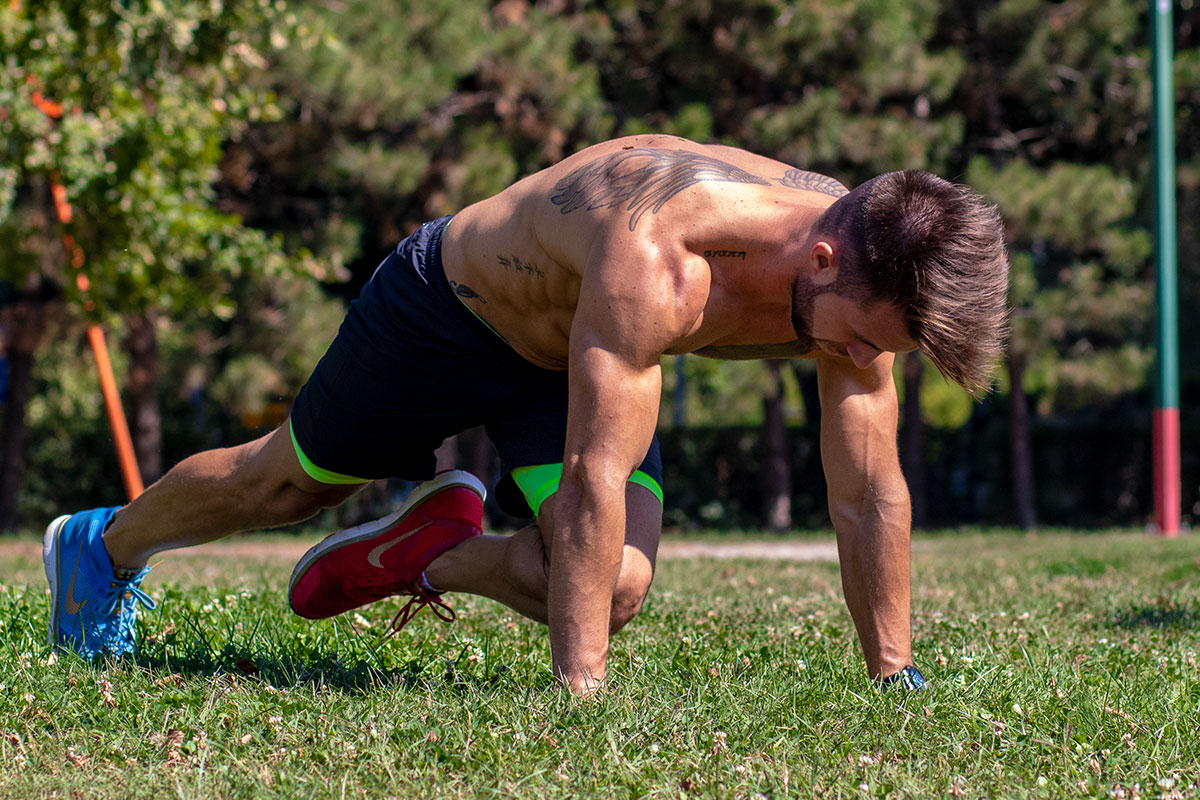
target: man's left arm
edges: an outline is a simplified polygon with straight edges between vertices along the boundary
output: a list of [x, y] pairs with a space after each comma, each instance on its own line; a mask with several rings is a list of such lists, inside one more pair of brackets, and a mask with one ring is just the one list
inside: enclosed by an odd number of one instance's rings
[[907, 486], [900, 468], [897, 447], [898, 402], [892, 374], [893, 354], [883, 353], [865, 369], [860, 369], [844, 358], [818, 358], [818, 376], [821, 404], [821, 453], [828, 486], [829, 511], [836, 530], [844, 594], [862, 645], [869, 674], [877, 680], [892, 676], [912, 662], [910, 606], [910, 562], [911, 505]]

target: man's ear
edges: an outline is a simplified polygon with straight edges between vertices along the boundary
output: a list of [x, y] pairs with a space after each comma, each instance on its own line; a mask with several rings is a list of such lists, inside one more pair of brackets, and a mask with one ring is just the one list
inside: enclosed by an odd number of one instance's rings
[[825, 287], [830, 286], [836, 281], [839, 266], [838, 249], [835, 242], [824, 240], [818, 240], [813, 246], [810, 252], [810, 261], [809, 265], [811, 282], [815, 286]]

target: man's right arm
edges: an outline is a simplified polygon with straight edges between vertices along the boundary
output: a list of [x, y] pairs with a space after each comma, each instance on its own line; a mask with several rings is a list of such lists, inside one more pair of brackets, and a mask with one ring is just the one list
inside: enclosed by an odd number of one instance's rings
[[661, 387], [660, 354], [685, 333], [700, 312], [707, 289], [707, 273], [688, 281], [687, 263], [665, 265], [650, 252], [637, 259], [638, 242], [616, 241], [600, 246], [585, 272], [570, 336], [569, 375], [569, 404], [563, 474], [556, 499], [550, 541], [549, 584], [547, 610], [555, 674], [575, 692], [587, 695], [596, 689], [605, 674], [612, 596], [620, 566], [625, 536], [625, 483], [648, 451], [656, 424]]
[[[576, 693], [591, 694], [604, 678], [613, 592], [621, 564], [626, 524], [625, 489], [627, 480], [648, 449], [653, 435], [661, 384], [657, 359], [651, 364], [633, 364], [599, 345], [573, 345], [567, 443], [562, 479], [556, 496], [551, 534], [547, 608], [554, 673]], [[587, 335], [572, 333], [583, 340]]]
[[829, 511], [836, 531], [845, 598], [859, 635], [870, 676], [878, 680], [890, 676], [911, 663], [909, 546], [911, 513], [907, 486], [900, 468], [896, 447], [897, 401], [891, 370], [893, 355], [885, 353], [874, 360], [867, 369], [858, 369], [847, 358], [818, 358], [818, 376], [821, 404], [821, 453], [828, 484]]

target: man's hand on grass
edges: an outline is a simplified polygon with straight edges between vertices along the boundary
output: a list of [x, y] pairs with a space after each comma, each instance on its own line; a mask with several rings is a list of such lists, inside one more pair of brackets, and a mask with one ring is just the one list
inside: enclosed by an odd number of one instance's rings
[[914, 665], [908, 665], [898, 672], [879, 680], [879, 687], [884, 690], [894, 690], [913, 691], [925, 688], [928, 684], [927, 680], [919, 670]]

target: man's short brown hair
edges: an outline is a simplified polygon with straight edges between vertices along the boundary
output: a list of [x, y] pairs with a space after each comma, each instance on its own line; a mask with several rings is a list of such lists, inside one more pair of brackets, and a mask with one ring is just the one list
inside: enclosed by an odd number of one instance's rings
[[857, 187], [825, 210], [817, 229], [834, 235], [842, 252], [835, 291], [858, 299], [887, 301], [903, 313], [909, 335], [944, 375], [973, 393], [989, 389], [991, 369], [1003, 350], [1007, 327], [1008, 258], [1002, 221], [996, 207], [967, 187], [953, 184], [925, 171], [912, 170], [883, 174]]

